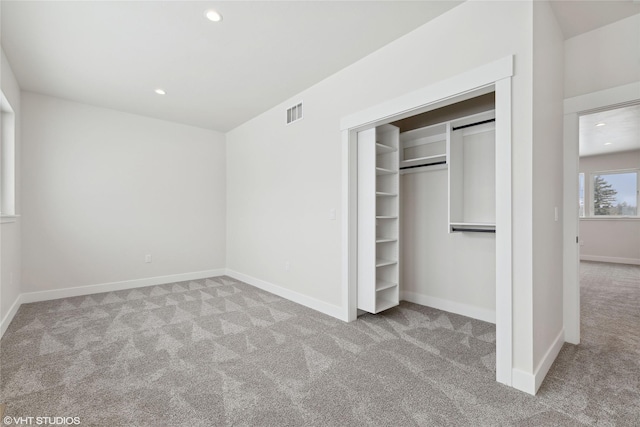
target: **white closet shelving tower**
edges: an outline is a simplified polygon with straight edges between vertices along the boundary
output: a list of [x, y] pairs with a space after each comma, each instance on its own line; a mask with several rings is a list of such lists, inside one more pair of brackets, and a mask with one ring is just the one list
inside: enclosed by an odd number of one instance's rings
[[358, 285], [357, 290], [358, 308], [371, 313], [377, 313], [399, 304], [399, 142], [399, 129], [391, 125], [385, 125], [358, 133]]

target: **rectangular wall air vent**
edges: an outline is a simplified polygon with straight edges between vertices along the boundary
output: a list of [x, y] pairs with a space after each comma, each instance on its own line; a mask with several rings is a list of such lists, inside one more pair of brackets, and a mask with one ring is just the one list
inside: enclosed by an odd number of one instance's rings
[[299, 102], [299, 103], [287, 109], [287, 117], [286, 121], [287, 125], [299, 120], [303, 119], [303, 106], [302, 102]]

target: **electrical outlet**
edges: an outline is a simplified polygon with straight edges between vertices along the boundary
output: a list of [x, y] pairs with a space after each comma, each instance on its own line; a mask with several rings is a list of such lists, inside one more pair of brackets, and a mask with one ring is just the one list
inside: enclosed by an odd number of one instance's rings
[[145, 254], [145, 263], [151, 263], [152, 261], [152, 256], [151, 254], [147, 254], [146, 256]]

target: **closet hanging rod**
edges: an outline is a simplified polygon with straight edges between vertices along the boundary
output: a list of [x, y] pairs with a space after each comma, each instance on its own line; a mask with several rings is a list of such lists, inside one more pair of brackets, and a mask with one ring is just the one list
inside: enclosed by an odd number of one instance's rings
[[496, 233], [495, 229], [487, 229], [467, 228], [460, 228], [452, 227], [452, 231], [455, 232], [470, 232], [489, 233]]
[[462, 125], [457, 127], [453, 127], [452, 129], [453, 131], [479, 125], [488, 123], [495, 122], [495, 117], [494, 119], [490, 119], [478, 122], [465, 125]]
[[429, 163], [418, 165], [407, 166], [401, 167], [398, 169], [402, 170], [414, 168], [429, 166], [439, 165], [446, 164], [446, 161], [441, 161], [439, 162]]

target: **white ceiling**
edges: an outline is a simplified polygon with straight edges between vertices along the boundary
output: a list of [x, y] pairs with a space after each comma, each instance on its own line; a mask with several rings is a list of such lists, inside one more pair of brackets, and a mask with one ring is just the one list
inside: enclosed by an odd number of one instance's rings
[[560, 26], [566, 39], [576, 36], [633, 15], [640, 13], [640, 1], [636, 0], [552, 0], [551, 5]]
[[[22, 89], [91, 104], [221, 131], [227, 131], [287, 99], [461, 3], [457, 1], [313, 1], [257, 1], [245, 2], [173, 1], [39, 2], [2, 0], [2, 44]], [[223, 22], [213, 23], [204, 18], [204, 11], [213, 7], [223, 15]], [[153, 90], [160, 87], [166, 90], [166, 96], [156, 95]]]
[[589, 156], [640, 149], [640, 104], [599, 112], [581, 116], [579, 122], [579, 151], [580, 157]]
[[[457, 1], [106, 1], [31, 1], [1, 0], [1, 42], [22, 89], [81, 102], [225, 132], [287, 99], [461, 3]], [[626, 1], [557, 1], [552, 5], [567, 38], [639, 12], [639, 2]], [[212, 6], [224, 15], [221, 23], [212, 23], [204, 18], [204, 11]], [[153, 93], [156, 88], [166, 89], [166, 96]]]

